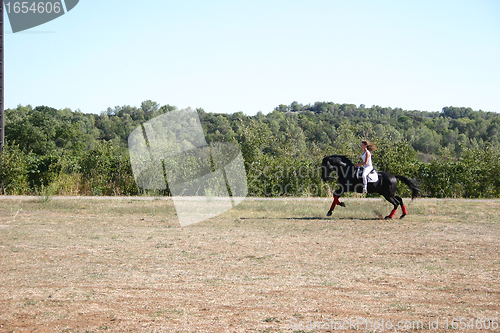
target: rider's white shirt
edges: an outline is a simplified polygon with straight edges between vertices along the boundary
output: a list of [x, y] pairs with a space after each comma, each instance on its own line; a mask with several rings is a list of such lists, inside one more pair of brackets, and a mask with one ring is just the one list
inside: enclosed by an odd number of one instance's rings
[[368, 150], [366, 150], [361, 157], [363, 161], [363, 162], [367, 162], [365, 166], [363, 167], [367, 168], [368, 167], [372, 167], [372, 165], [371, 152], [368, 158], [368, 161], [366, 161], [367, 154]]

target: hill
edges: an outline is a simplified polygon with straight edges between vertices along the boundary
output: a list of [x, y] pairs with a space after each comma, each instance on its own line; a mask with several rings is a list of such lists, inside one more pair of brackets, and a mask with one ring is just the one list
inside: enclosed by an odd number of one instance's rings
[[[422, 183], [426, 195], [484, 197], [499, 196], [499, 185], [483, 184], [498, 168], [498, 149], [500, 141], [500, 114], [463, 107], [444, 107], [441, 112], [432, 112], [373, 106], [321, 102], [305, 105], [294, 102], [289, 105], [280, 105], [267, 115], [260, 112], [252, 117], [239, 112], [228, 114], [207, 113], [202, 109], [197, 109], [208, 142], [215, 141], [233, 142], [240, 145], [247, 169], [248, 181], [253, 195], [275, 196], [280, 195], [328, 195], [328, 186], [318, 180], [317, 168], [324, 154], [342, 153], [359, 160], [359, 141], [366, 138], [380, 147], [373, 157], [377, 169], [415, 177]], [[132, 130], [144, 122], [177, 108], [170, 105], [162, 105], [150, 100], [141, 103], [140, 107], [125, 106], [110, 108], [98, 115], [65, 109], [59, 110], [45, 106], [32, 107], [28, 105], [6, 110], [6, 151], [1, 160], [2, 189], [3, 193], [28, 193], [52, 187], [55, 193], [118, 194], [136, 194], [142, 190], [136, 187], [131, 173], [127, 149], [127, 139]], [[462, 176], [468, 167], [478, 170], [477, 166], [470, 164], [480, 158], [481, 165], [485, 164], [479, 175], [469, 175], [474, 181], [452, 178], [459, 168]], [[301, 168], [307, 170], [307, 176], [297, 174]], [[438, 184], [443, 177], [448, 180], [443, 184]], [[68, 189], [68, 183], [75, 183]]]

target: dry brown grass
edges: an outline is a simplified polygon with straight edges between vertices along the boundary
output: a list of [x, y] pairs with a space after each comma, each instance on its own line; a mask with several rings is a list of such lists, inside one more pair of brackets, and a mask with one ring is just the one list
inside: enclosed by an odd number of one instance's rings
[[[347, 208], [336, 207], [333, 218], [324, 217], [331, 201], [247, 201], [219, 217], [183, 228], [178, 227], [172, 201], [109, 200], [54, 200], [44, 203], [36, 201], [0, 200], [0, 332], [133, 332], [323, 332], [327, 330], [293, 330], [289, 323], [357, 318], [380, 321], [419, 320], [426, 324], [431, 320], [449, 318], [498, 318], [500, 307], [500, 239], [499, 225], [500, 201], [418, 200], [407, 204], [410, 215], [403, 220], [380, 221], [373, 211], [390, 212], [390, 205], [381, 200], [346, 200]], [[432, 332], [456, 331], [450, 328]], [[358, 332], [373, 331], [361, 328]]]

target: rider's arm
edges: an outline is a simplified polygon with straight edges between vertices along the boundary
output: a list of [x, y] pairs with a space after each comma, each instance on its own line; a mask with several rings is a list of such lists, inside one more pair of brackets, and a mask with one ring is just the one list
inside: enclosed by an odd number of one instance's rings
[[356, 167], [362, 166], [366, 165], [369, 158], [371, 154], [368, 150], [366, 154], [365, 162], [359, 163], [354, 166]]

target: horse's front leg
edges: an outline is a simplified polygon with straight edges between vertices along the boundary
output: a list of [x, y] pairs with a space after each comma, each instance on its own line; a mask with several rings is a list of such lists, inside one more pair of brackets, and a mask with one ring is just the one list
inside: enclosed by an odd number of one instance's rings
[[340, 192], [334, 192], [334, 199], [331, 206], [329, 211], [327, 212], [327, 216], [331, 216], [336, 205], [338, 205], [342, 207], [345, 207], [345, 203], [339, 201], [339, 197], [343, 194], [343, 192], [339, 193]]
[[339, 198], [344, 194], [345, 190], [345, 186], [341, 186], [340, 188], [333, 193], [335, 197], [336, 195], [337, 197], [337, 204], [341, 206], [341, 207], [345, 207], [345, 203], [344, 202], [340, 202], [338, 199]]

